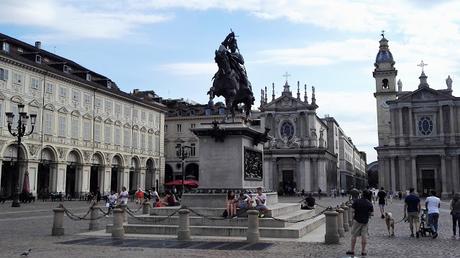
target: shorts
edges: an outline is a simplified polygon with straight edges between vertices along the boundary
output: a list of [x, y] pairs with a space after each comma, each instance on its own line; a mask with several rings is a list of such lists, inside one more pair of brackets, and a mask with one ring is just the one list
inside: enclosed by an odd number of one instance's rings
[[379, 207], [384, 208], [385, 207], [385, 203], [381, 204], [383, 203], [379, 203]]
[[248, 209], [248, 204], [246, 203], [240, 203], [238, 206], [239, 209]]
[[414, 222], [418, 223], [419, 221], [419, 213], [417, 212], [408, 212], [408, 222], [411, 224], [416, 223]]
[[267, 209], [266, 205], [261, 204], [254, 207], [256, 208], [254, 209], [259, 210], [268, 210], [268, 207]]
[[368, 233], [368, 224], [366, 223], [367, 224], [360, 223], [355, 220], [354, 219], [351, 230], [351, 234], [353, 237], [357, 237], [359, 236], [363, 237], [367, 237]]

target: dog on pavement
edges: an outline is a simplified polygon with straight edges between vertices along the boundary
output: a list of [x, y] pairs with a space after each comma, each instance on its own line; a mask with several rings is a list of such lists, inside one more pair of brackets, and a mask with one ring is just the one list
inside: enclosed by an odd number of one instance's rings
[[385, 212], [384, 218], [387, 226], [389, 236], [391, 237], [395, 236], [394, 233], [394, 226], [395, 224], [394, 219], [391, 212]]

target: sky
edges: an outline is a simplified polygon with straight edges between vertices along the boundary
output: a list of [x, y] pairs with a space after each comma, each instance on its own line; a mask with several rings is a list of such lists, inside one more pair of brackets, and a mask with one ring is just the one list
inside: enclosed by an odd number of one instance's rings
[[424, 68], [430, 86], [436, 89], [446, 88], [445, 80], [449, 74], [452, 78], [454, 94], [459, 94], [455, 80], [460, 77], [460, 18], [460, 1], [396, 0], [379, 1], [351, 0], [320, 1], [314, 0], [236, 0], [232, 1], [198, 0], [2, 0], [0, 11], [0, 32], [32, 44], [36, 41], [42, 41], [42, 48], [74, 61], [115, 81], [122, 90], [129, 92], [134, 89], [153, 90], [163, 98], [183, 98], [205, 103], [209, 100], [206, 93], [212, 83], [211, 78], [218, 68], [214, 61], [214, 52], [232, 28], [238, 36], [238, 43], [256, 98], [256, 102], [260, 102], [260, 89], [275, 82], [275, 92], [278, 97], [285, 81], [283, 75], [286, 71], [291, 75], [288, 79], [294, 92], [297, 81], [308, 86], [308, 95], [311, 96], [311, 86], [315, 86], [319, 117], [333, 116], [358, 148], [367, 153], [368, 163], [377, 159], [374, 148], [377, 144], [376, 104], [373, 95], [376, 83], [372, 75], [382, 29], [388, 40], [404, 90], [415, 90], [421, 70], [417, 65], [422, 60], [429, 65]]

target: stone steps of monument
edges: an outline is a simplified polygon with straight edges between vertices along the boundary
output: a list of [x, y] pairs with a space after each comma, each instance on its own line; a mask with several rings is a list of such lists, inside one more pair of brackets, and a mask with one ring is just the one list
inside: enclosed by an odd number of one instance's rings
[[[324, 214], [303, 222], [295, 223], [283, 228], [265, 227], [259, 227], [260, 236], [268, 238], [299, 238], [312, 231], [324, 223], [325, 219]], [[191, 235], [204, 236], [227, 236], [232, 237], [237, 236], [242, 237], [246, 236], [247, 228], [246, 226], [190, 226]], [[176, 225], [160, 225], [124, 224], [125, 234], [148, 234], [171, 235], [177, 234], [178, 226]], [[111, 233], [112, 224], [106, 226], [106, 233]]]
[[[266, 215], [270, 217], [277, 217], [281, 216], [285, 214], [290, 214], [299, 210], [300, 210], [300, 203], [276, 203], [268, 206], [269, 210]], [[191, 207], [191, 209], [205, 216], [217, 217], [221, 217], [226, 207], [218, 208], [195, 207]], [[168, 207], [154, 208], [150, 210], [150, 215], [168, 216], [176, 211], [181, 207], [178, 206], [176, 207]]]
[[[197, 216], [192, 214], [189, 218], [190, 218], [190, 226], [222, 226], [243, 227], [247, 226], [247, 217], [241, 217], [230, 219], [225, 219], [221, 217], [215, 217], [205, 218]], [[282, 220], [286, 220], [293, 221], [307, 219], [311, 217], [316, 213], [312, 210], [298, 210], [288, 214], [284, 214], [274, 218], [281, 219], [276, 221], [270, 218], [263, 218], [259, 220], [260, 227], [277, 227], [281, 228], [290, 225], [291, 223], [284, 221], [279, 221]], [[161, 216], [141, 215], [139, 219], [131, 217], [128, 217], [128, 224], [163, 225], [177, 225], [179, 217], [176, 215], [170, 217], [166, 216]]]

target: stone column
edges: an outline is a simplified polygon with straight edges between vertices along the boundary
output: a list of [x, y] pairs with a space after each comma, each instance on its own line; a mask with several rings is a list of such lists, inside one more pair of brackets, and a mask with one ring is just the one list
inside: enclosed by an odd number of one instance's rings
[[344, 218], [343, 213], [344, 215], [344, 210], [338, 207], [336, 210], [337, 214], [338, 212], [337, 221], [337, 225], [339, 237], [344, 237]]
[[178, 234], [178, 240], [190, 240], [191, 238], [190, 228], [189, 215], [190, 211], [186, 209], [180, 209], [179, 212], [179, 226], [177, 234]]
[[140, 188], [145, 189], [146, 184], [145, 183], [146, 173], [146, 169], [145, 167], [141, 167], [139, 171], [139, 179], [138, 183], [139, 187], [142, 187]]
[[[413, 136], [413, 122], [414, 124], [413, 118], [414, 120], [412, 113], [412, 109], [410, 106], [408, 110], [409, 114], [409, 137], [414, 137]], [[409, 139], [410, 142], [410, 138]]]
[[[125, 166], [123, 169], [123, 177], [122, 186], [126, 187], [128, 190], [132, 190], [130, 189], [129, 188], [130, 183], [129, 180], [130, 167], [129, 166]], [[158, 189], [157, 190], [158, 192]]]
[[304, 168], [305, 180], [304, 182], [305, 186], [305, 190], [306, 192], [310, 192], [313, 191], [312, 186], [312, 174], [311, 163], [311, 159], [307, 158], [306, 158], [304, 162]]
[[452, 189], [456, 192], [460, 192], [460, 188], [459, 173], [460, 173], [459, 170], [458, 155], [456, 155], [452, 157]]
[[438, 105], [439, 110], [440, 124], [440, 134], [439, 134], [441, 138], [441, 142], [445, 143], [444, 142], [444, 122], [442, 106], [441, 104], [439, 107]]
[[88, 164], [84, 164], [82, 168], [82, 187], [81, 191], [87, 193], [90, 191], [90, 172], [91, 166]]
[[412, 181], [411, 183], [414, 188], [418, 193], [417, 176], [416, 158], [416, 156], [412, 156], [411, 159], [411, 173]]
[[394, 192], [396, 191], [395, 187], [396, 183], [396, 178], [395, 167], [396, 169], [395, 163], [395, 159], [393, 156], [390, 160], [390, 171], [391, 177], [390, 186], [389, 190], [390, 189]]
[[380, 157], [378, 157], [378, 181], [379, 187], [381, 187], [385, 185], [384, 178], [385, 178], [384, 174], [385, 172], [384, 159]]
[[403, 157], [399, 157], [398, 159], [399, 163], [399, 189], [396, 190], [404, 191], [407, 189], [406, 186], [406, 165], [405, 167], [406, 162], [404, 158]]
[[343, 204], [342, 204], [341, 208], [344, 210], [343, 215], [343, 227], [345, 232], [348, 232], [349, 230], [349, 207], [347, 205]]
[[248, 221], [247, 238], [247, 242], [252, 242], [250, 243], [258, 242], [260, 237], [259, 226], [259, 222], [258, 218], [259, 212], [256, 210], [255, 210], [252, 209], [247, 211], [248, 217]]
[[450, 120], [449, 125], [450, 123], [450, 142], [451, 144], [455, 144], [455, 121], [456, 123], [455, 114], [455, 107], [454, 105], [450, 105]]
[[311, 191], [315, 192], [316, 191], [318, 190], [318, 160], [317, 158], [313, 158], [312, 160], [311, 169], [312, 169], [311, 174], [311, 180], [312, 184]]
[[400, 108], [399, 111], [399, 131], [400, 138], [399, 145], [405, 145], [405, 137], [403, 127], [403, 108]]
[[339, 244], [339, 238], [337, 220], [338, 213], [334, 211], [327, 211], [324, 213], [326, 217], [326, 227], [325, 240], [325, 244]]
[[103, 171], [104, 180], [102, 185], [100, 188], [103, 193], [101, 194], [105, 194], [110, 193], [111, 183], [112, 172], [112, 168], [111, 165], [107, 165], [105, 166], [104, 167], [104, 173]]
[[113, 208], [113, 219], [112, 234], [112, 238], [123, 238], [124, 236], [124, 229], [123, 225], [124, 215], [124, 210], [119, 208], [115, 208], [114, 210]]
[[447, 198], [449, 194], [447, 191], [447, 183], [446, 166], [446, 157], [445, 155], [441, 155], [441, 182], [442, 186], [441, 195], [443, 198]]
[[53, 209], [54, 215], [52, 231], [52, 236], [59, 236], [64, 235], [63, 221], [64, 217], [64, 209], [62, 208], [55, 208]]

